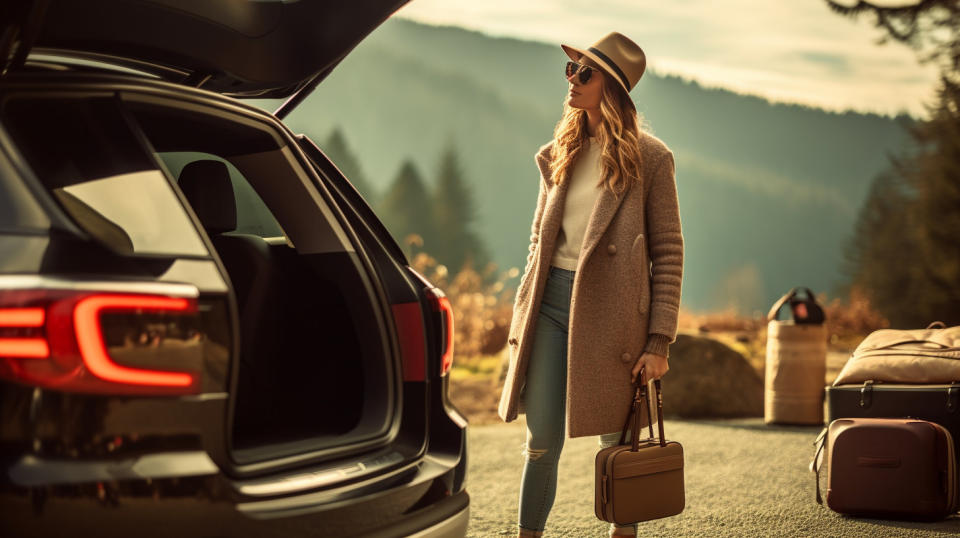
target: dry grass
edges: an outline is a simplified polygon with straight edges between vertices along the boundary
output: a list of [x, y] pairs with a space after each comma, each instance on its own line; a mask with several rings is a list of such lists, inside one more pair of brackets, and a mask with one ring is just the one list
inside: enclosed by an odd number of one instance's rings
[[[768, 321], [766, 316], [744, 317], [731, 310], [703, 313], [694, 313], [681, 309], [678, 321], [678, 329], [682, 332], [711, 337], [721, 341], [744, 356], [762, 377], [764, 373], [766, 352]], [[889, 327], [889, 321], [873, 308], [861, 290], [854, 288], [848, 298], [829, 298], [824, 294], [815, 294], [816, 300], [824, 309], [828, 341], [828, 353], [848, 354], [870, 333], [876, 330]]]
[[494, 276], [496, 265], [491, 263], [481, 272], [476, 271], [469, 262], [456, 274], [450, 274], [447, 267], [425, 252], [419, 252], [412, 257], [410, 265], [443, 291], [450, 300], [454, 313], [454, 365], [476, 370], [477, 366], [470, 364], [477, 359], [497, 353], [505, 347], [511, 319], [515, 288], [506, 286], [506, 281], [517, 276], [520, 271], [515, 267]]

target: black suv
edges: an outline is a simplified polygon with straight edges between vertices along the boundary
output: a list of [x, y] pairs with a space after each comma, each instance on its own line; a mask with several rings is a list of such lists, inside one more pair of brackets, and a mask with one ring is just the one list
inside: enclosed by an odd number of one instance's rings
[[[341, 2], [251, 0], [6, 0], [0, 10], [0, 514], [0, 536], [464, 536], [470, 515], [466, 489], [466, 421], [446, 398], [453, 348], [452, 307], [442, 292], [408, 266], [404, 254], [352, 185], [308, 138], [291, 133], [279, 120], [323, 79], [352, 48], [406, 1], [372, 0]], [[274, 115], [243, 102], [243, 97], [288, 98]]]

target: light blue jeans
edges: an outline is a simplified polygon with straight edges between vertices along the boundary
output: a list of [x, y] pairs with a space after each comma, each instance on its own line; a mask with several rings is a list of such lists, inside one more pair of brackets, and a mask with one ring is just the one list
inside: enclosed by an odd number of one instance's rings
[[[526, 378], [525, 396], [527, 429], [524, 450], [525, 463], [521, 480], [519, 503], [519, 527], [542, 532], [555, 498], [559, 459], [566, 435], [565, 424], [568, 326], [570, 300], [575, 272], [551, 266], [537, 318], [534, 324], [533, 340]], [[613, 446], [618, 442], [621, 432], [617, 431], [598, 436], [600, 447]], [[623, 526], [636, 529], [636, 524]]]

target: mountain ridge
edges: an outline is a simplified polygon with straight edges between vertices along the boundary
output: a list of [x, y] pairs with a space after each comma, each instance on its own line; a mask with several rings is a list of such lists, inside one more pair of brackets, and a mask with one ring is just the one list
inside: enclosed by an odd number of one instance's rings
[[[915, 120], [909, 116], [826, 110], [799, 103], [781, 103], [647, 71], [632, 95], [649, 131], [674, 150], [685, 245], [683, 306], [697, 311], [733, 307], [744, 313], [763, 311], [790, 287], [803, 284], [818, 292], [832, 291], [841, 281], [840, 262], [858, 210], [874, 177], [887, 167], [887, 154], [910, 146], [905, 127]], [[524, 266], [538, 176], [533, 154], [549, 139], [561, 114], [567, 86], [562, 70], [566, 57], [559, 46], [507, 37], [495, 37], [450, 25], [432, 26], [396, 17], [388, 20], [359, 45], [285, 121], [293, 129], [321, 142], [339, 124], [371, 184], [382, 192], [394, 178], [404, 158], [412, 158], [432, 188], [441, 150], [452, 137], [458, 147], [465, 175], [476, 196], [477, 232], [487, 243], [500, 271]]]

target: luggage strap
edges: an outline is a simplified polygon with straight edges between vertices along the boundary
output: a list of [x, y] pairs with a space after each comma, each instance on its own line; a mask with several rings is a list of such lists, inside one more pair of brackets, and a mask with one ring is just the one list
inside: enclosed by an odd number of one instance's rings
[[829, 427], [824, 427], [813, 444], [818, 447], [813, 459], [810, 463], [809, 468], [811, 472], [814, 472], [816, 484], [816, 502], [823, 505], [820, 491], [819, 472], [822, 462], [822, 452], [826, 443], [826, 435]]

